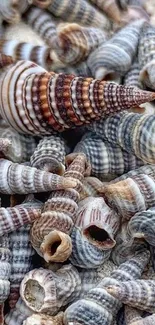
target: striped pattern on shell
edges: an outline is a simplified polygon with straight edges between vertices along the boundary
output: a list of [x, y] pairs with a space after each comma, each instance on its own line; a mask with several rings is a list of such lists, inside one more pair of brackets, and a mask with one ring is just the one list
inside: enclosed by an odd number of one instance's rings
[[107, 289], [108, 292], [113, 296], [118, 299], [122, 302], [128, 305], [138, 309], [148, 311], [146, 312], [154, 313], [155, 311], [155, 281], [153, 280], [132, 280], [128, 281], [124, 281], [119, 283], [115, 285], [110, 285]]
[[119, 23], [121, 19], [121, 12], [116, 0], [103, 0], [105, 1], [99, 0], [91, 0], [91, 2], [95, 5], [101, 10], [111, 19], [115, 22]]
[[99, 121], [95, 122], [91, 125], [88, 128], [97, 134], [101, 139], [106, 140], [113, 144], [119, 145], [122, 149], [126, 150], [129, 154], [133, 153], [136, 157], [140, 158], [143, 162], [153, 164], [155, 163], [155, 153], [154, 148], [155, 142], [154, 133], [155, 123], [155, 119], [154, 115], [133, 113], [123, 112], [116, 114], [106, 119], [102, 119]]
[[[84, 135], [81, 140], [74, 149], [74, 152], [83, 152], [86, 156], [88, 160], [91, 164], [91, 175], [97, 177], [101, 180], [103, 180], [110, 175], [121, 175], [126, 172], [133, 169], [137, 168], [143, 165], [143, 161], [138, 158], [130, 153], [122, 149], [120, 146], [107, 141], [102, 140], [99, 136], [94, 133], [89, 132]], [[111, 131], [108, 129], [109, 133]]]
[[2, 15], [2, 19], [7, 22], [11, 24], [18, 23], [20, 19], [20, 16], [18, 8], [18, 1], [8, 0], [4, 0], [6, 1], [1, 1], [0, 6], [0, 14]]
[[88, 292], [83, 299], [79, 300], [68, 307], [65, 312], [64, 321], [66, 325], [72, 322], [85, 325], [94, 325], [94, 322], [99, 325], [112, 325], [117, 313], [121, 306], [121, 304], [118, 299], [113, 298], [108, 292], [107, 294], [106, 287], [111, 284], [116, 284], [122, 281], [126, 281], [139, 278], [148, 262], [149, 256], [148, 252], [146, 251], [141, 253], [124, 263], [120, 265], [117, 270], [113, 271], [110, 277], [106, 277], [93, 289]]
[[103, 115], [108, 115], [123, 109], [128, 109], [155, 98], [155, 94], [150, 92], [140, 90], [136, 88], [122, 86], [112, 83], [96, 80], [89, 78], [76, 77], [72, 75], [49, 73], [44, 69], [29, 61], [19, 61], [6, 72], [1, 75], [0, 82], [1, 93], [0, 96], [0, 112], [2, 116], [12, 128], [16, 129], [20, 133], [44, 135], [50, 134], [55, 130], [60, 131], [82, 125], [91, 123], [94, 119], [97, 119]]
[[[9, 296], [10, 288], [10, 283], [11, 265], [11, 256], [10, 245], [10, 241], [8, 235], [6, 234], [5, 236], [1, 236], [0, 239], [0, 304], [3, 304], [8, 297]], [[1, 315], [2, 317], [3, 319], [3, 315]]]
[[106, 78], [106, 80], [117, 80], [118, 76], [122, 76], [129, 70], [137, 50], [138, 43], [141, 30], [143, 24], [143, 20], [139, 20], [128, 25], [123, 28], [119, 31], [109, 40], [96, 49], [95, 51], [91, 53], [88, 59], [88, 65], [91, 70], [92, 74], [95, 78], [101, 79]]
[[132, 65], [131, 67], [124, 77], [123, 85], [124, 83], [124, 85], [129, 86], [137, 87], [142, 89], [143, 87], [142, 82], [140, 80], [140, 68], [139, 63], [135, 60]]
[[86, 198], [87, 197], [91, 196], [95, 197], [100, 196], [99, 189], [100, 191], [100, 189], [103, 185], [103, 184], [98, 178], [90, 176], [91, 177], [86, 177], [84, 178], [82, 186], [82, 190], [80, 194], [80, 201]]

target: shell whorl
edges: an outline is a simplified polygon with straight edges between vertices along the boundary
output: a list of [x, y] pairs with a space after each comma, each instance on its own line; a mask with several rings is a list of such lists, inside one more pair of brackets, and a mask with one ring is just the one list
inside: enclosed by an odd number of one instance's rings
[[84, 124], [87, 124], [103, 115], [108, 115], [123, 109], [129, 109], [147, 101], [151, 101], [155, 98], [155, 94], [150, 92], [140, 90], [136, 88], [122, 86], [104, 81], [94, 80], [90, 78], [75, 77], [74, 75], [70, 75], [50, 73], [30, 61], [19, 61], [8, 70], [2, 74], [0, 80], [1, 93], [0, 96], [0, 112], [2, 116], [12, 128], [16, 129], [20, 133], [44, 135], [52, 134], [53, 130], [60, 131]]
[[131, 67], [124, 77], [124, 81], [123, 84], [127, 86], [132, 86], [137, 87], [142, 89], [143, 87], [142, 82], [140, 80], [140, 66], [137, 60], [135, 60], [132, 65]]
[[7, 234], [5, 236], [1, 236], [0, 239], [0, 304], [3, 304], [8, 297], [10, 292], [10, 283], [11, 265], [11, 257], [10, 244], [10, 240]]

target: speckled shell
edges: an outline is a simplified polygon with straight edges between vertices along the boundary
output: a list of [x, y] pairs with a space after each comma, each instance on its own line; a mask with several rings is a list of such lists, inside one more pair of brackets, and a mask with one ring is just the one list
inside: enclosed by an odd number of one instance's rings
[[31, 165], [31, 166], [50, 172], [61, 175], [63, 175], [65, 170], [65, 158], [66, 152], [65, 143], [64, 139], [59, 136], [55, 135], [48, 137], [44, 137], [39, 143], [36, 149], [30, 159]]
[[[103, 191], [109, 205], [115, 209], [125, 219], [131, 218], [135, 213], [146, 210], [151, 207], [155, 206], [155, 166], [152, 165], [149, 172], [146, 164], [146, 172], [143, 166], [143, 173], [135, 172], [139, 170], [138, 169], [134, 171], [134, 175], [126, 178], [126, 179], [115, 182], [117, 183], [106, 185], [104, 186]], [[130, 174], [131, 175], [131, 171]]]
[[52, 50], [54, 47], [54, 42], [56, 35], [57, 37], [56, 25], [56, 21], [54, 17], [45, 11], [39, 8], [34, 7], [30, 7], [25, 17], [26, 22], [33, 28], [51, 48]]
[[51, 73], [47, 73], [44, 69], [29, 61], [19, 61], [6, 72], [1, 75], [0, 82], [1, 93], [0, 96], [0, 112], [2, 116], [10, 125], [20, 133], [46, 135], [50, 134], [55, 130], [60, 131], [84, 124], [88, 124], [95, 119], [97, 119], [102, 115], [108, 115], [112, 113], [136, 106], [147, 101], [153, 100], [155, 97], [154, 93], [143, 91], [136, 88], [127, 87], [103, 81], [94, 80], [90, 78], [75, 77], [74, 75], [68, 75]]
[[11, 309], [9, 313], [5, 315], [5, 325], [23, 325], [23, 321], [29, 316], [33, 313], [32, 312], [25, 304], [22, 300], [23, 299], [19, 298], [17, 303], [16, 304], [15, 308]]
[[[102, 140], [99, 136], [94, 133], [89, 132], [84, 135], [81, 140], [74, 149], [74, 152], [83, 152], [86, 156], [88, 160], [91, 164], [91, 175], [97, 177], [101, 180], [103, 180], [110, 175], [121, 175], [126, 172], [130, 170], [134, 169], [143, 165], [143, 161], [138, 158], [130, 153], [124, 150], [118, 145]], [[111, 131], [113, 126], [111, 125]], [[110, 132], [109, 128], [107, 132]]]
[[33, 314], [33, 315], [28, 317], [23, 323], [23, 325], [46, 325], [44, 324], [49, 325], [63, 325], [63, 312], [61, 312], [55, 316], [51, 316], [43, 314]]
[[[11, 253], [9, 245], [9, 238], [7, 234], [5, 236], [1, 236], [0, 239], [0, 304], [3, 304], [8, 297], [9, 296], [10, 288], [10, 283], [11, 265]], [[1, 316], [2, 318], [2, 315]]]
[[123, 28], [119, 31], [109, 40], [103, 44], [93, 52], [90, 55], [88, 59], [88, 65], [91, 70], [93, 76], [98, 79], [102, 79], [106, 78], [106, 80], [117, 80], [118, 77], [124, 75], [129, 69], [131, 65], [137, 50], [138, 43], [139, 37], [143, 23], [143, 21], [139, 20], [128, 25]]
[[105, 1], [99, 0], [91, 0], [91, 2], [95, 5], [101, 10], [111, 19], [115, 22], [119, 23], [121, 19], [121, 12], [116, 0], [103, 0]]
[[147, 311], [151, 313], [155, 312], [155, 281], [153, 280], [135, 280], [137, 281], [132, 280], [132, 281], [121, 282], [116, 285], [110, 285], [107, 289], [108, 292], [113, 296], [118, 299], [122, 302], [128, 305], [138, 309]]
[[135, 60], [129, 70], [124, 77], [123, 83], [124, 85], [129, 86], [137, 87], [142, 89], [143, 87], [142, 82], [140, 80], [140, 68], [139, 64], [137, 60]]
[[2, 16], [3, 20], [11, 24], [18, 23], [20, 19], [20, 15], [18, 9], [17, 1], [9, 0], [4, 0], [6, 1], [1, 1], [0, 6], [0, 13]]
[[85, 296], [85, 299], [81, 299], [74, 303], [66, 309], [65, 313], [64, 320], [65, 325], [69, 324], [71, 322], [80, 324], [85, 325], [92, 325], [96, 324], [101, 325], [112, 325], [117, 313], [121, 306], [121, 304], [118, 299], [113, 298], [106, 290], [106, 287], [111, 284], [116, 284], [122, 281], [136, 279], [140, 277], [147, 263], [148, 263], [149, 255], [147, 251], [146, 251], [123, 263], [117, 270], [113, 271], [110, 277], [105, 277], [95, 288], [90, 290]]
[[154, 114], [150, 115], [151, 114], [144, 114], [144, 115], [136, 113], [121, 112], [120, 114], [116, 114], [106, 119], [102, 119], [98, 122], [94, 122], [89, 128], [96, 133], [100, 137], [104, 140], [107, 140], [113, 144], [116, 144], [131, 154], [132, 153], [146, 163], [155, 164], [155, 157], [154, 144], [155, 142], [154, 135], [155, 119]]
[[31, 43], [21, 42], [17, 40], [0, 40], [0, 51], [4, 54], [12, 57], [13, 61], [15, 62], [21, 60], [29, 60], [36, 63], [46, 69], [49, 70], [51, 69], [53, 61], [52, 58], [51, 51], [50, 47], [44, 46], [35, 45]]
[[155, 68], [155, 27], [151, 26], [147, 22], [143, 27], [140, 39], [139, 46], [138, 58], [140, 67], [141, 68], [140, 75], [140, 79], [144, 85], [149, 87], [150, 88], [155, 89], [155, 80], [154, 76]]
[[37, 144], [35, 138], [31, 136], [20, 134], [11, 128], [6, 126], [5, 127], [1, 126], [0, 127], [0, 138], [2, 138], [6, 140], [7, 139], [9, 140], [11, 144], [8, 148], [7, 151], [4, 152], [5, 156], [5, 157], [14, 162], [22, 163], [29, 160], [35, 149]]
[[88, 167], [89, 171], [89, 167], [87, 164], [86, 156], [83, 154], [71, 154], [67, 156], [67, 162], [70, 164], [64, 174], [64, 179], [68, 179], [70, 177], [77, 181], [77, 185], [74, 189], [70, 189], [62, 191], [58, 191], [52, 192], [48, 201], [44, 205], [41, 218], [35, 221], [31, 230], [31, 241], [33, 246], [41, 256], [43, 256], [46, 261], [64, 262], [71, 254], [71, 240], [69, 236], [74, 224], [76, 218], [75, 214], [78, 208], [77, 203], [79, 199], [79, 193], [82, 188], [82, 182], [84, 178], [84, 175]]
[[0, 192], [6, 194], [24, 194], [40, 192], [44, 192], [71, 187], [76, 187], [76, 182], [70, 178], [66, 180], [61, 176], [36, 169], [37, 168], [26, 166], [21, 164], [13, 163], [11, 161], [4, 159], [0, 159], [0, 176], [1, 180], [0, 187]]
[[86, 27], [78, 25], [78, 24], [73, 23], [71, 24], [64, 25], [61, 27], [59, 27], [58, 34], [58, 36], [56, 40], [56, 45], [55, 50], [60, 60], [66, 64], [76, 64], [81, 61], [85, 60], [91, 52], [95, 49], [101, 44], [105, 42], [107, 38], [107, 34], [101, 30], [96, 28], [90, 27]]

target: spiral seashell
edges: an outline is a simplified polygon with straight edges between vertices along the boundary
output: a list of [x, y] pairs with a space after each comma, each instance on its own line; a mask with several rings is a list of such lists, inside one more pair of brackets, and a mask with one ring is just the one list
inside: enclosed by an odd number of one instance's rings
[[31, 165], [31, 166], [50, 172], [55, 173], [53, 174], [63, 175], [65, 170], [65, 158], [66, 152], [65, 143], [64, 139], [59, 136], [55, 135], [48, 137], [44, 137], [39, 143], [36, 149], [30, 159]]
[[126, 325], [134, 325], [134, 324], [136, 325], [138, 321], [142, 319], [141, 315], [141, 311], [140, 311], [137, 309], [130, 307], [127, 305], [125, 307], [125, 319]]
[[17, 1], [11, 0], [4, 0], [6, 1], [1, 1], [0, 6], [0, 15], [2, 15], [2, 19], [7, 22], [11, 24], [13, 24], [18, 23], [20, 19], [20, 15], [18, 10]]
[[136, 59], [131, 66], [131, 67], [124, 77], [124, 81], [123, 84], [127, 86], [131, 86], [140, 88], [142, 89], [143, 87], [142, 82], [140, 80], [140, 68], [139, 64]]
[[39, 255], [43, 256], [46, 261], [63, 262], [70, 256], [72, 247], [71, 246], [71, 240], [69, 236], [74, 224], [75, 220], [75, 214], [78, 208], [77, 203], [79, 199], [79, 193], [82, 188], [82, 182], [86, 171], [88, 167], [85, 155], [81, 154], [72, 154], [67, 156], [67, 160], [70, 164], [68, 168], [64, 174], [64, 178], [67, 179], [70, 177], [77, 181], [77, 187], [73, 189], [67, 189], [63, 191], [56, 191], [51, 194], [49, 200], [45, 203], [41, 217], [41, 218], [35, 221], [31, 230], [31, 241], [34, 248], [35, 248]]
[[33, 62], [35, 62], [39, 65], [48, 70], [50, 70], [53, 62], [50, 48], [46, 46], [41, 46], [35, 45], [31, 43], [21, 42], [17, 40], [0, 40], [0, 50], [2, 54], [0, 55], [4, 55], [11, 56], [10, 61], [12, 60], [12, 63], [21, 60], [29, 60]]
[[106, 14], [109, 18], [115, 22], [120, 23], [121, 19], [121, 12], [116, 0], [104, 0], [106, 1], [98, 0], [92, 0], [90, 1]]
[[133, 60], [136, 53], [140, 34], [144, 21], [140, 19], [139, 21], [133, 22], [123, 28], [119, 31], [109, 40], [103, 44], [89, 55], [88, 60], [88, 65], [91, 70], [93, 76], [98, 79], [113, 80], [117, 80], [121, 76], [123, 76], [130, 68]]
[[[80, 194], [80, 201], [86, 198], [87, 197], [92, 196], [94, 197], [99, 196], [99, 192], [100, 188], [104, 185], [103, 184], [98, 178], [92, 177], [85, 177], [83, 181], [82, 188], [82, 190]], [[92, 168], [92, 165], [91, 166]]]
[[86, 27], [78, 25], [79, 24], [71, 23], [73, 24], [68, 24], [64, 26], [62, 26], [58, 32], [58, 36], [56, 40], [55, 50], [58, 56], [58, 57], [63, 63], [68, 64], [76, 64], [81, 61], [85, 60], [88, 56], [94, 49], [98, 48], [99, 45], [105, 42], [107, 38], [107, 34], [98, 28], [90, 27]]
[[[52, 134], [53, 130], [62, 131], [69, 128], [73, 128], [77, 125], [88, 124], [95, 119], [97, 119], [102, 115], [107, 115], [123, 109], [132, 108], [144, 102], [155, 99], [155, 94], [150, 92], [143, 91], [136, 88], [122, 86], [104, 81], [100, 81], [87, 78], [76, 77], [72, 75], [68, 75], [48, 73], [44, 69], [29, 61], [19, 61], [6, 72], [1, 75], [0, 82], [1, 93], [0, 96], [0, 112], [2, 116], [8, 123], [12, 127], [21, 133], [44, 135]], [[13, 101], [16, 97], [16, 102]], [[39, 90], [36, 92], [38, 86]]]
[[21, 164], [13, 163], [5, 159], [0, 159], [0, 177], [1, 181], [0, 186], [0, 192], [6, 194], [24, 194], [50, 191], [58, 189], [63, 189], [77, 186], [75, 180], [71, 179], [66, 179], [61, 176], [43, 171], [37, 169], [33, 167], [26, 166]]
[[[121, 149], [121, 147], [107, 141], [103, 141], [99, 136], [93, 133], [88, 132], [83, 136], [81, 140], [74, 149], [74, 152], [83, 152], [86, 156], [88, 160], [91, 164], [91, 175], [97, 177], [101, 180], [104, 180], [106, 176], [111, 175], [120, 175], [130, 170], [134, 169], [143, 165], [143, 161], [138, 158], [134, 155]], [[109, 133], [111, 131], [108, 129]]]
[[127, 281], [139, 278], [148, 262], [149, 258], [149, 253], [146, 251], [134, 257], [121, 265], [117, 270], [113, 271], [110, 277], [105, 277], [96, 287], [92, 289], [87, 293], [83, 299], [77, 301], [71, 305], [66, 309], [64, 317], [64, 321], [65, 325], [69, 324], [71, 322], [86, 325], [92, 325], [95, 323], [99, 325], [112, 325], [117, 313], [121, 306], [120, 300], [114, 298], [108, 293], [106, 288], [111, 284], [116, 284], [121, 282], [119, 281]]
[[121, 112], [120, 114], [116, 114], [106, 119], [101, 119], [101, 120], [90, 125], [89, 129], [96, 133], [101, 139], [109, 141], [113, 144], [118, 145], [125, 150], [131, 155], [131, 153], [142, 160], [143, 162], [151, 164], [155, 164], [154, 137], [154, 126], [155, 120], [154, 115], [146, 114], [131, 113], [125, 112]]
[[32, 316], [32, 311], [29, 309], [21, 298], [19, 298], [16, 304], [15, 308], [11, 309], [5, 317], [5, 325], [23, 325], [23, 321], [27, 319], [31, 314]]
[[55, 316], [51, 316], [43, 314], [33, 314], [26, 319], [23, 323], [23, 325], [45, 325], [43, 324], [50, 325], [63, 325], [63, 312], [61, 312]]
[[133, 281], [128, 281], [120, 282], [116, 285], [111, 285], [106, 288], [109, 294], [110, 294], [117, 299], [118, 299], [122, 302], [132, 307], [147, 311], [151, 313], [155, 313], [155, 281], [153, 280], [131, 280]]
[[25, 16], [25, 19], [28, 24], [38, 33], [48, 46], [52, 49], [54, 48], [54, 43], [55, 39], [57, 36], [56, 25], [56, 21], [54, 17], [52, 15], [45, 11], [39, 8], [34, 7], [30, 7]]
[[150, 88], [155, 89], [155, 80], [154, 76], [155, 68], [155, 27], [154, 27], [148, 24], [150, 23], [145, 23], [143, 27], [139, 43], [139, 47], [138, 56], [139, 64], [141, 69], [140, 74], [140, 79], [144, 85]]
[[29, 161], [31, 156], [33, 153], [36, 147], [36, 141], [34, 137], [28, 135], [20, 134], [11, 128], [7, 126], [3, 127], [4, 126], [0, 126], [0, 139], [2, 138], [5, 142], [6, 144], [6, 141], [10, 141], [10, 146], [6, 148], [8, 149], [4, 151], [3, 150], [5, 157], [14, 162], [22, 163], [26, 161]]

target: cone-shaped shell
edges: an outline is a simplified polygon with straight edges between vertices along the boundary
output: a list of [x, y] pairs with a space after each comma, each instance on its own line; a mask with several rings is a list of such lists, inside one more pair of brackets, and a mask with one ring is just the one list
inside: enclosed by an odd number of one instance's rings
[[107, 286], [107, 291], [113, 296], [118, 299], [122, 302], [128, 305], [138, 309], [147, 311], [151, 313], [155, 312], [155, 281], [153, 280], [132, 280], [134, 281], [121, 282], [116, 285], [112, 285], [108, 287]]
[[134, 113], [122, 112], [106, 119], [102, 119], [98, 122], [94, 122], [89, 128], [96, 133], [100, 137], [104, 140], [107, 140], [113, 144], [119, 145], [122, 149], [126, 150], [129, 154], [133, 153], [137, 157], [144, 161], [146, 163], [155, 164], [155, 149], [154, 151], [155, 143], [154, 131], [155, 125], [155, 118], [154, 114], [150, 115], [151, 114], [142, 114]]
[[33, 314], [33, 315], [28, 317], [23, 323], [23, 325], [45, 325], [43, 324], [50, 325], [63, 325], [63, 312], [61, 312], [55, 316], [52, 317], [52, 316], [47, 315], [39, 313], [40, 314]]
[[45, 192], [58, 189], [63, 189], [70, 187], [76, 187], [76, 182], [70, 178], [70, 179], [66, 180], [61, 176], [43, 171], [37, 169], [33, 167], [17, 164], [4, 159], [0, 159], [0, 180], [1, 178], [0, 191], [1, 193], [10, 194], [18, 193], [20, 194], [24, 194], [40, 192]]
[[47, 73], [44, 69], [29, 61], [19, 61], [6, 72], [1, 75], [0, 82], [1, 93], [0, 96], [0, 112], [2, 116], [7, 122], [12, 127], [21, 133], [36, 134], [50, 134], [55, 130], [60, 131], [84, 124], [88, 124], [95, 119], [97, 119], [102, 115], [108, 115], [123, 109], [129, 109], [147, 101], [151, 101], [155, 98], [155, 94], [150, 92], [140, 90], [136, 88], [121, 86], [116, 84], [103, 81], [94, 80], [89, 78], [76, 77], [73, 75], [68, 75], [51, 73]]

